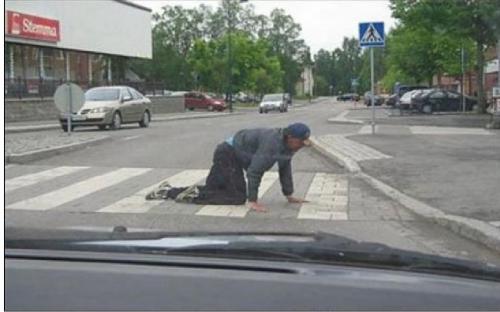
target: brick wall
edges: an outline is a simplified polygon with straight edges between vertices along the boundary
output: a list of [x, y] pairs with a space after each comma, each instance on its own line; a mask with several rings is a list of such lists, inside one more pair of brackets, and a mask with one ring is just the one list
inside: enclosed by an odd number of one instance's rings
[[[35, 98], [31, 99], [5, 99], [5, 122], [39, 121], [57, 121], [58, 119], [59, 112], [54, 103], [52, 98], [42, 99]], [[184, 97], [166, 97], [162, 96], [160, 97], [151, 97], [153, 114], [160, 114], [185, 112]]]

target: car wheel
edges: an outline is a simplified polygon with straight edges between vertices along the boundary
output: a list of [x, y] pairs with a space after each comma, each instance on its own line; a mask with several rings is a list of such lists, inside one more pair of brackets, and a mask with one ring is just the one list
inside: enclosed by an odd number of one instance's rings
[[120, 114], [119, 112], [115, 112], [113, 115], [112, 119], [112, 123], [110, 127], [113, 130], [117, 130], [121, 128], [122, 119]]
[[432, 114], [432, 106], [427, 104], [428, 105], [424, 105], [422, 108], [422, 112], [426, 114]]
[[145, 128], [147, 128], [149, 125], [151, 117], [150, 118], [150, 113], [147, 111], [146, 110], [143, 114], [142, 120], [139, 123], [140, 127]]
[[99, 125], [98, 128], [100, 130], [106, 130], [106, 125]]
[[262, 114], [263, 112], [263, 110], [261, 109], [259, 109], [259, 113]]

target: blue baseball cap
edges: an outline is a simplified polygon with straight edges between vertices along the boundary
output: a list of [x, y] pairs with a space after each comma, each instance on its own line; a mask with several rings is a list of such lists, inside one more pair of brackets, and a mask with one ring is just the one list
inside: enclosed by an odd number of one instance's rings
[[293, 137], [296, 138], [303, 140], [304, 144], [304, 145], [308, 146], [311, 145], [311, 141], [309, 139], [311, 131], [309, 127], [303, 123], [292, 123], [294, 124], [290, 124], [287, 128], [288, 134]]

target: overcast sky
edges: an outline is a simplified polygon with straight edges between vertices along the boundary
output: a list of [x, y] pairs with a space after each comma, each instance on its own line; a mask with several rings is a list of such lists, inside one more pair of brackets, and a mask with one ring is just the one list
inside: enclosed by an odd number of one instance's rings
[[[352, 37], [353, 36], [358, 37], [358, 23], [365, 21], [381, 21], [385, 22], [385, 33], [394, 25], [395, 21], [391, 16], [391, 12], [389, 6], [389, 1], [377, 0], [342, 0], [326, 0], [322, 1], [314, 0], [290, 0], [286, 1], [258, 0], [251, 0], [242, 5], [253, 4], [257, 13], [268, 15], [275, 8], [282, 8], [293, 17], [295, 21], [301, 24], [302, 28], [302, 37], [310, 47], [313, 54], [322, 48], [331, 51], [338, 47], [340, 47], [344, 36]], [[152, 9], [157, 13], [163, 5], [180, 5], [186, 7], [195, 7], [202, 3], [215, 7], [220, 4], [220, 0], [205, 1], [185, 0], [168, 1], [156, 0], [133, 0], [133, 2]]]

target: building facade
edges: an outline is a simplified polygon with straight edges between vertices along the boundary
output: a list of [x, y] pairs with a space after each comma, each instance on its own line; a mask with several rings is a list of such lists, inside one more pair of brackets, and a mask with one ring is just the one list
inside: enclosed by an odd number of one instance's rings
[[[116, 0], [63, 1], [57, 0], [6, 0], [5, 5], [5, 34], [4, 63], [5, 97], [51, 96], [58, 85], [65, 81], [71, 81], [79, 84], [85, 89], [93, 85], [112, 84], [116, 76], [118, 65], [130, 58], [152, 59], [151, 10], [127, 1]], [[123, 71], [119, 75], [123, 77]]]

